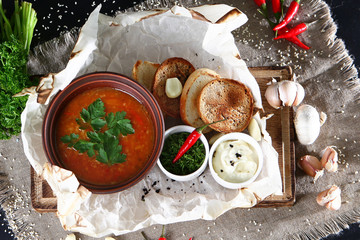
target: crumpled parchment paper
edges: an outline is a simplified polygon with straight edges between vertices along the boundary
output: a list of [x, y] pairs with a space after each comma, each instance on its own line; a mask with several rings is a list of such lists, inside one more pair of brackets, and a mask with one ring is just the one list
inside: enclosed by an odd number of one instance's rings
[[48, 181], [58, 200], [58, 215], [64, 230], [77, 231], [90, 236], [99, 237], [111, 234], [118, 235], [133, 231], [155, 224], [163, 224], [200, 219], [212, 220], [231, 209], [239, 207], [252, 207], [260, 200], [270, 195], [281, 192], [282, 186], [278, 163], [278, 155], [271, 144], [271, 139], [265, 130], [266, 120], [255, 116], [265, 137], [259, 142], [264, 154], [264, 165], [261, 173], [255, 182], [244, 188], [236, 190], [225, 189], [213, 180], [208, 169], [198, 179], [187, 182], [175, 182], [169, 179], [155, 166], [143, 180], [129, 189], [118, 193], [103, 195], [93, 194], [78, 183], [76, 176], [69, 171], [49, 164], [42, 149], [41, 134], [42, 120], [48, 104], [56, 93], [68, 85], [76, 76], [95, 71], [111, 71], [130, 76], [133, 65], [137, 60], [146, 60], [160, 63], [170, 57], [181, 57], [190, 61], [196, 68], [205, 67], [215, 70], [223, 77], [230, 78], [241, 81], [251, 89], [258, 108], [262, 108], [259, 86], [248, 70], [237, 49], [231, 31], [241, 26], [247, 21], [247, 17], [237, 9], [223, 4], [219, 5], [207, 5], [189, 9], [176, 6], [170, 9], [162, 9], [144, 12], [120, 14], [114, 18], [99, 14], [101, 5], [95, 9], [81, 30], [79, 38], [66, 68], [61, 72], [44, 77], [38, 87], [25, 90], [30, 96], [22, 116], [22, 136], [25, 154], [37, 173]]

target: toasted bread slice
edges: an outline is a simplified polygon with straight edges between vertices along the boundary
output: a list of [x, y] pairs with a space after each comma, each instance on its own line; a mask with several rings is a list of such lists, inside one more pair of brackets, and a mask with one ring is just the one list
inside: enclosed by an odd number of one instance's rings
[[206, 68], [201, 68], [194, 71], [189, 77], [184, 85], [180, 100], [180, 112], [181, 118], [183, 122], [196, 128], [204, 125], [205, 124], [202, 120], [199, 114], [197, 106], [198, 97], [203, 87], [212, 80], [220, 78], [220, 75], [214, 71]]
[[174, 77], [178, 78], [183, 86], [191, 73], [195, 71], [195, 69], [191, 63], [184, 59], [180, 58], [169, 58], [162, 63], [155, 73], [153, 89], [153, 94], [157, 100], [163, 112], [173, 117], [178, 118], [180, 117], [180, 96], [176, 98], [169, 98], [166, 94], [165, 90], [166, 80], [169, 78], [174, 78]]
[[141, 84], [146, 88], [151, 91], [152, 91], [154, 80], [155, 73], [158, 68], [160, 64], [147, 61], [143, 61], [139, 60], [134, 64], [132, 71], [132, 75], [133, 79]]
[[198, 101], [198, 110], [202, 119], [206, 124], [224, 119], [228, 120], [213, 124], [209, 126], [218, 132], [241, 132], [247, 127], [252, 117], [254, 102], [250, 89], [240, 82], [235, 80], [222, 78], [222, 79], [213, 80], [206, 85], [204, 87], [200, 93]]

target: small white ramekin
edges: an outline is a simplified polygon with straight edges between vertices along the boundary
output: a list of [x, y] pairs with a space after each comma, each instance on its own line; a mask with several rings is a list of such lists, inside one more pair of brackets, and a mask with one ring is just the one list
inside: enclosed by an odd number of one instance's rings
[[[243, 133], [239, 133], [235, 132], [237, 133], [229, 133], [222, 136], [214, 142], [214, 143], [211, 147], [209, 154], [209, 168], [212, 176], [215, 180], [215, 181], [221, 185], [226, 188], [233, 189], [238, 189], [248, 185], [254, 181], [256, 180], [262, 169], [263, 165], [263, 154], [260, 146], [256, 140], [249, 135]], [[221, 142], [227, 141], [230, 140], [242, 140], [246, 142], [252, 146], [255, 150], [258, 157], [258, 167], [253, 177], [246, 181], [238, 183], [234, 183], [226, 181], [219, 176], [215, 171], [213, 167], [213, 156], [216, 149]]]
[[[174, 180], [179, 181], [189, 181], [194, 179], [198, 177], [206, 168], [208, 162], [209, 150], [209, 145], [207, 140], [204, 135], [201, 135], [201, 136], [198, 141], [201, 140], [204, 145], [205, 149], [205, 158], [202, 165], [201, 165], [199, 169], [192, 173], [187, 175], [176, 175], [172, 173], [171, 173], [164, 168], [161, 163], [160, 158], [158, 159], [157, 164], [163, 173], [168, 177]], [[191, 132], [196, 129], [195, 128], [190, 126], [184, 125], [180, 125], [170, 128], [165, 131], [164, 137], [164, 141], [166, 141], [167, 137], [175, 133], [184, 132], [192, 133]]]

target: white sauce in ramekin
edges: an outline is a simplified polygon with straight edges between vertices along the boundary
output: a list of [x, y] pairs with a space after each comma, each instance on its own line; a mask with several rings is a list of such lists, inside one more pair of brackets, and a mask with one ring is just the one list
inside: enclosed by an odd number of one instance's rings
[[258, 157], [255, 150], [251, 145], [244, 141], [240, 140], [230, 140], [222, 142], [218, 145], [214, 153], [213, 162], [213, 167], [218, 176], [227, 182], [238, 183], [244, 182], [248, 180], [253, 176], [254, 176], [258, 167]]

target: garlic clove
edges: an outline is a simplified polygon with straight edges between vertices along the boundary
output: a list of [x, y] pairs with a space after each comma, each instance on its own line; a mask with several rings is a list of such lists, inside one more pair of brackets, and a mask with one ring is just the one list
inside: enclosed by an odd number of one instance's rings
[[336, 210], [340, 209], [341, 205], [341, 198], [340, 196], [328, 202], [325, 206], [327, 208], [331, 210]]
[[324, 172], [320, 162], [319, 159], [313, 156], [309, 155], [305, 155], [298, 160], [298, 164], [299, 168], [303, 170], [306, 174], [314, 178], [314, 182], [316, 182], [317, 179], [322, 176]]
[[280, 108], [281, 104], [281, 101], [279, 97], [278, 84], [279, 83], [275, 82], [268, 86], [265, 92], [265, 97], [267, 100], [270, 106], [271, 106], [276, 109]]
[[259, 125], [255, 119], [253, 118], [252, 118], [248, 126], [248, 130], [251, 137], [252, 137], [257, 141], [261, 141], [261, 131]]
[[280, 99], [282, 102], [283, 106], [292, 106], [297, 94], [297, 86], [295, 82], [286, 80], [278, 83], [279, 85], [279, 95]]
[[179, 79], [175, 77], [173, 78], [168, 78], [166, 81], [165, 88], [165, 92], [167, 96], [167, 97], [172, 98], [176, 98], [180, 96], [182, 92], [183, 87]]
[[298, 108], [295, 115], [294, 122], [296, 133], [298, 139], [301, 144], [306, 145], [312, 144], [316, 140], [320, 133], [320, 118], [319, 114], [315, 108], [309, 105], [304, 104], [299, 107]]
[[66, 240], [76, 240], [76, 237], [74, 233], [70, 233], [72, 234], [68, 234], [65, 239]]
[[325, 206], [327, 208], [331, 210], [338, 210], [341, 206], [341, 192], [340, 188], [335, 185], [332, 185], [331, 188], [328, 189], [319, 193], [316, 199], [317, 203], [321, 206]]
[[305, 91], [302, 85], [297, 82], [295, 82], [295, 83], [297, 87], [297, 91], [295, 99], [293, 103], [293, 106], [298, 106], [303, 100], [305, 96]]
[[336, 150], [332, 147], [326, 147], [322, 152], [322, 156], [321, 163], [322, 167], [324, 167], [327, 171], [332, 172], [336, 172], [338, 169], [338, 154]]

